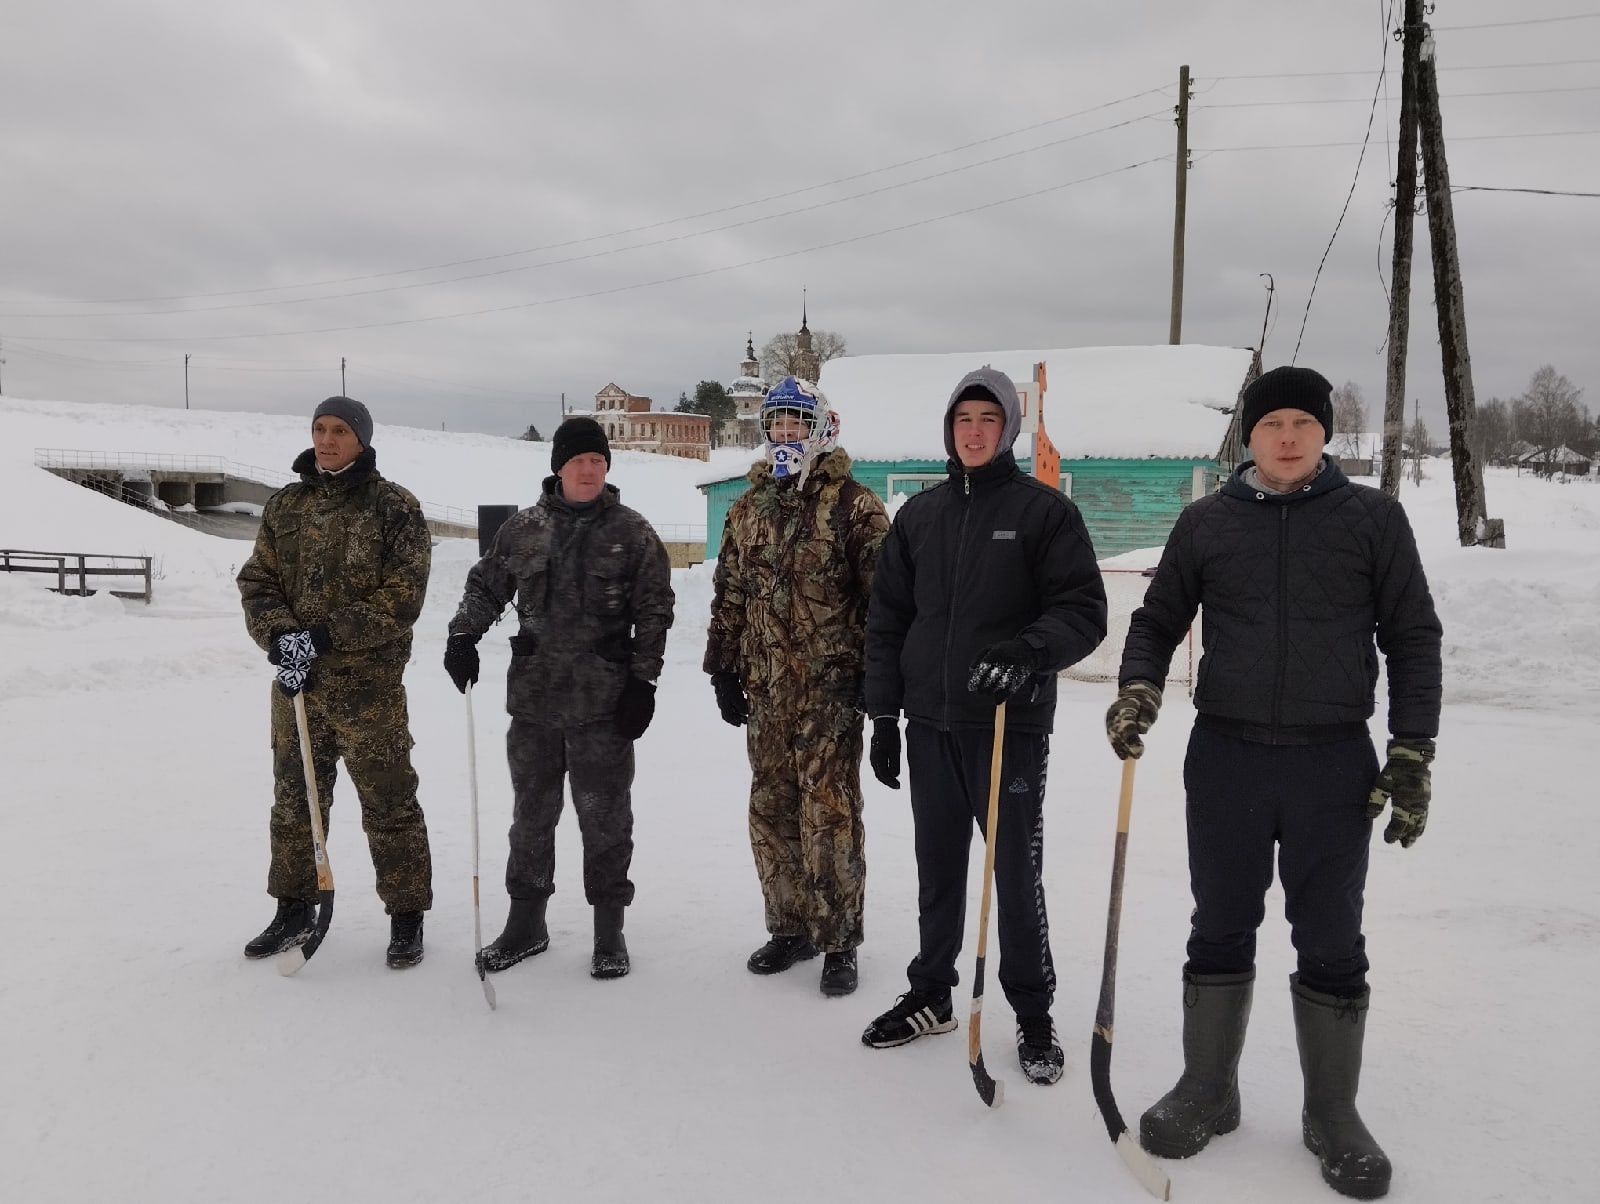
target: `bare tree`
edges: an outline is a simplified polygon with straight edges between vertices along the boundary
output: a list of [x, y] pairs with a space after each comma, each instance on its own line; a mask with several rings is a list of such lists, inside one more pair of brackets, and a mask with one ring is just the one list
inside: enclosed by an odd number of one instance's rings
[[1548, 364], [1540, 367], [1533, 375], [1518, 408], [1518, 436], [1543, 452], [1583, 439], [1590, 424], [1587, 408], [1580, 403], [1582, 391]]
[[1352, 381], [1347, 381], [1332, 392], [1333, 419], [1335, 436], [1330, 450], [1335, 456], [1356, 457], [1361, 455], [1359, 435], [1367, 431], [1367, 412], [1364, 398], [1359, 385]]
[[[786, 376], [803, 376], [801, 369], [802, 358], [798, 333], [784, 332], [770, 338], [761, 349], [759, 359], [761, 376], [770, 386]], [[846, 342], [843, 336], [831, 331], [813, 330], [811, 334], [813, 352], [816, 357], [819, 370], [821, 365], [846, 353]]]
[[1504, 463], [1509, 456], [1514, 438], [1511, 407], [1504, 401], [1498, 398], [1492, 398], [1478, 406], [1475, 428], [1476, 454], [1484, 464]]
[[1423, 478], [1421, 460], [1428, 449], [1430, 436], [1427, 428], [1419, 413], [1407, 429], [1405, 439], [1411, 450], [1412, 456], [1412, 478], [1414, 483], [1420, 483]]

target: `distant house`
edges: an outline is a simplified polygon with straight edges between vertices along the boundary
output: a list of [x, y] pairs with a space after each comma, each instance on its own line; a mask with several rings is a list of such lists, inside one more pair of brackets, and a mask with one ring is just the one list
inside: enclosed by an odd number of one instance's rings
[[[1335, 434], [1324, 450], [1338, 462], [1340, 469], [1349, 476], [1380, 476], [1382, 471], [1383, 437], [1382, 432], [1341, 432]], [[1409, 458], [1412, 454], [1411, 445], [1402, 442], [1402, 457]]]
[[[853, 475], [887, 502], [945, 480], [946, 464], [942, 419], [949, 393], [965, 372], [987, 364], [1005, 371], [1022, 389], [1032, 380], [1035, 363], [1046, 364], [1045, 426], [1061, 458], [1060, 487], [1078, 502], [1100, 557], [1162, 544], [1183, 504], [1213, 489], [1231, 465], [1223, 461], [1238, 398], [1253, 369], [1250, 349], [1158, 346], [842, 357], [824, 364], [819, 385], [841, 420], [840, 443], [854, 459]], [[700, 482], [707, 499], [707, 555], [715, 556], [727, 508], [747, 487], [742, 475], [723, 470]], [[1021, 465], [1031, 472], [1033, 414], [1014, 450]]]
[[[595, 409], [585, 414], [599, 422], [614, 450], [630, 450], [702, 460], [708, 460], [710, 446], [709, 416], [674, 411], [666, 412], [653, 411], [651, 398], [633, 395], [614, 383], [609, 383], [595, 395]], [[568, 417], [584, 413], [580, 411], [570, 411]]]
[[1587, 476], [1593, 464], [1592, 459], [1562, 444], [1555, 448], [1526, 452], [1517, 459], [1518, 469], [1530, 471], [1543, 475]]

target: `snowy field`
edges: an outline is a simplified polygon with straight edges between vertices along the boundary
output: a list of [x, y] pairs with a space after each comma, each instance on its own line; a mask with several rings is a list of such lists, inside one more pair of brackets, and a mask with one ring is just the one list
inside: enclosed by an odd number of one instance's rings
[[[901, 991], [915, 939], [915, 880], [907, 799], [866, 777], [869, 877], [860, 991], [840, 1001], [819, 996], [816, 961], [769, 980], [748, 974], [744, 958], [765, 936], [746, 834], [743, 734], [720, 723], [699, 665], [710, 590], [706, 568], [682, 571], [656, 723], [639, 745], [632, 975], [604, 984], [587, 978], [591, 919], [581, 894], [576, 823], [562, 823], [550, 952], [496, 977], [499, 1011], [487, 1010], [474, 971], [464, 705], [438, 663], [474, 545], [441, 543], [408, 681], [416, 757], [434, 847], [436, 900], [420, 967], [392, 972], [354, 798], [340, 782], [329, 837], [339, 901], [331, 935], [310, 966], [290, 980], [239, 952], [266, 921], [269, 668], [245, 636], [232, 577], [248, 545], [200, 535], [62, 483], [31, 467], [36, 446], [215, 455], [282, 468], [308, 440], [290, 418], [0, 402], [0, 547], [157, 555], [155, 604], [55, 597], [33, 579], [0, 577], [0, 719], [6, 804], [0, 812], [7, 959], [0, 981], [0, 1200], [10, 1202], [498, 1201], [1135, 1201], [1145, 1198], [1108, 1144], [1088, 1087], [1088, 1051], [1099, 973], [1119, 771], [1099, 726], [1111, 687], [1063, 682], [1047, 811], [1046, 875], [1060, 985], [1054, 1014], [1067, 1049], [1066, 1078], [1052, 1089], [1025, 1085], [1012, 1054], [1011, 1016], [997, 990], [986, 1008], [988, 1065], [1010, 1085], [1004, 1108], [989, 1113], [975, 1098], [960, 1034], [883, 1052], [860, 1046], [859, 1031]], [[1446, 703], [1429, 833], [1409, 852], [1376, 842], [1367, 901], [1373, 990], [1362, 1111], [1395, 1162], [1394, 1201], [1593, 1201], [1600, 1197], [1595, 1002], [1600, 996], [1600, 822], [1600, 486], [1489, 474], [1489, 512], [1506, 520], [1510, 550], [1457, 549], [1448, 470], [1404, 491], [1446, 626]], [[1138, 772], [1123, 921], [1113, 1084], [1130, 1119], [1170, 1086], [1179, 1069], [1179, 978], [1188, 911], [1180, 776], [1190, 711], [1175, 689]], [[1170, 1164], [1174, 1199], [1199, 1204], [1335, 1200], [1299, 1138], [1299, 1083], [1286, 978], [1293, 965], [1276, 889], [1263, 930], [1256, 1007], [1241, 1070], [1244, 1124], [1193, 1161]], [[462, 506], [533, 497], [546, 448], [378, 426], [379, 465], [427, 501]], [[505, 645], [488, 640], [477, 708], [485, 927], [492, 936], [503, 917], [502, 865], [511, 798], [499, 734]], [[659, 522], [703, 523], [690, 482], [626, 456], [612, 473], [626, 498]]]

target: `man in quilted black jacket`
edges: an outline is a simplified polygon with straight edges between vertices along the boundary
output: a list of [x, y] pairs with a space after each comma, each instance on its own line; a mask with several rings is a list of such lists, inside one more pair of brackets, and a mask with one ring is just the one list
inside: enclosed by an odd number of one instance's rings
[[[1372, 821], [1393, 802], [1384, 840], [1409, 848], [1425, 829], [1441, 694], [1441, 631], [1409, 523], [1398, 500], [1348, 480], [1322, 449], [1332, 434], [1331, 385], [1310, 369], [1280, 366], [1248, 385], [1240, 405], [1241, 434], [1252, 455], [1215, 494], [1188, 505], [1175, 525], [1143, 604], [1133, 615], [1106, 732], [1119, 757], [1137, 757], [1158, 710], [1172, 652], [1204, 605], [1203, 645], [1185, 773], [1192, 915], [1184, 976], [1184, 1072], [1176, 1086], [1141, 1117], [1140, 1143], [1159, 1157], [1188, 1157], [1240, 1123], [1237, 1069], [1252, 999], [1256, 938], [1276, 852], [1298, 964], [1290, 991], [1304, 1083], [1303, 1140], [1320, 1157], [1326, 1182], [1349, 1197], [1374, 1198], [1387, 1192], [1392, 1168], [1355, 1109], [1368, 1000], [1362, 914]], [[1382, 770], [1369, 734], [1381, 652], [1387, 662], [1389, 743]]]

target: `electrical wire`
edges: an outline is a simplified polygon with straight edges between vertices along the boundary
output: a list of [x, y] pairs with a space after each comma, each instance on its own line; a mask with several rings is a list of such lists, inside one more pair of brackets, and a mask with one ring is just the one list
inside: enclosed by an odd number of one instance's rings
[[1452, 185], [1451, 193], [1468, 192], [1497, 192], [1569, 197], [1594, 198], [1600, 197], [1600, 192], [1556, 190], [1536, 188]]
[[1314, 275], [1291, 362], [1296, 363], [1320, 278], [1355, 193], [1375, 119], [1378, 98], [1383, 87], [1387, 71], [1388, 38], [1384, 38], [1383, 60], [1380, 65], [1378, 87], [1374, 92], [1365, 133], [1349, 190], [1333, 231]]
[[[1367, 103], [1366, 98], [1317, 98], [1215, 103], [1196, 107], [1208, 110], [1352, 104]], [[1443, 94], [1440, 100], [1453, 100], [1484, 97], [1500, 97], [1600, 91], [1600, 85], [1576, 85], [1565, 87], [1487, 91]]]
[[1448, 32], [1504, 28], [1567, 22], [1600, 18], [1600, 11], [1593, 11], [1584, 13], [1542, 18], [1531, 18], [1513, 21], [1445, 26], [1431, 26], [1433, 32]]
[[594, 235], [522, 249], [410, 268], [299, 283], [203, 293], [87, 300], [79, 304], [137, 304], [206, 299], [324, 287], [447, 269], [554, 250], [630, 235], [723, 214], [832, 187], [941, 158], [1117, 106], [1168, 90], [1172, 85], [1164, 84], [1110, 101], [937, 151], [821, 182], [686, 215]]
[[221, 305], [148, 310], [123, 310], [80, 312], [17, 312], [0, 314], [4, 319], [89, 319], [183, 315], [286, 306], [350, 299], [496, 277], [566, 265], [686, 241], [836, 206], [1021, 157], [1168, 115], [1166, 108], [1031, 147], [1027, 147], [968, 164], [818, 202], [697, 231], [676, 234], [623, 247], [606, 248], [579, 255], [427, 281], [418, 281], [321, 296], [230, 303]]
[[1083, 177], [953, 211], [860, 234], [735, 263], [581, 293], [478, 309], [352, 325], [283, 331], [263, 331], [218, 335], [148, 336], [28, 336], [35, 341], [70, 343], [115, 343], [124, 344], [188, 342], [216, 342], [242, 339], [291, 337], [386, 328], [505, 313], [614, 295], [726, 273], [849, 245], [978, 213], [1137, 170], [1151, 164], [1173, 159], [1169, 153]]

